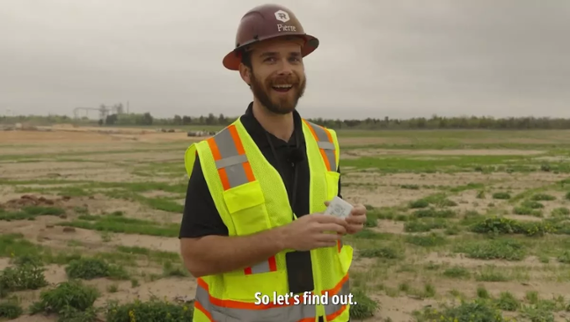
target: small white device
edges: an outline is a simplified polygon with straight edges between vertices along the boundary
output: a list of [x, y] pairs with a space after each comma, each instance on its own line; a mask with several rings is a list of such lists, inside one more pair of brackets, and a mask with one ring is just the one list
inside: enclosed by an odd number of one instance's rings
[[348, 217], [353, 208], [353, 206], [349, 203], [345, 201], [337, 196], [335, 196], [333, 200], [329, 203], [329, 205], [325, 211], [324, 214], [331, 215], [342, 218], [344, 218]]

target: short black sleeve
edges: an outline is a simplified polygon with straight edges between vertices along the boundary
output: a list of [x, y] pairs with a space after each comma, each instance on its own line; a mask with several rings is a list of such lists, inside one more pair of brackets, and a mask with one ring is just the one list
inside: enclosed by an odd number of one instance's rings
[[201, 168], [199, 157], [197, 156], [190, 179], [188, 184], [182, 221], [180, 229], [179, 238], [196, 238], [211, 235], [215, 235], [228, 236], [228, 230], [223, 222], [210, 193]]

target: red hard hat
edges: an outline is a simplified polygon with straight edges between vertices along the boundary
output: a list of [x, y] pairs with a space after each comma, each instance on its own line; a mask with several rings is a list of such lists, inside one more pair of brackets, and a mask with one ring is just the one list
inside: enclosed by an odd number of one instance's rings
[[302, 51], [302, 57], [306, 56], [313, 52], [319, 45], [319, 40], [313, 36], [306, 34], [302, 26], [294, 14], [288, 9], [282, 6], [273, 4], [266, 4], [254, 8], [247, 12], [242, 18], [237, 33], [235, 43], [235, 49], [226, 55], [223, 60], [223, 65], [230, 70], [238, 70], [241, 62], [241, 52], [254, 43], [279, 37], [297, 37], [303, 40]]

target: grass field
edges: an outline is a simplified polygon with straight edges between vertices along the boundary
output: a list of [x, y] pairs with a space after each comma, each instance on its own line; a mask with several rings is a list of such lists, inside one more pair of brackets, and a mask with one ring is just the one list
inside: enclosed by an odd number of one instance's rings
[[[343, 195], [349, 202], [366, 204], [369, 211], [366, 229], [357, 235], [345, 237], [345, 242], [354, 246], [356, 251], [351, 271], [351, 286], [359, 304], [352, 308], [353, 321], [568, 321], [570, 308], [570, 131], [455, 131], [444, 131], [338, 132], [343, 150], [341, 157]], [[77, 129], [73, 131], [0, 131], [0, 316], [20, 321], [141, 321], [164, 320], [165, 311], [176, 321], [190, 320], [196, 280], [187, 273], [180, 262], [178, 232], [187, 180], [183, 164], [183, 153], [192, 140], [184, 132], [170, 133], [132, 131], [127, 133], [99, 133]]]

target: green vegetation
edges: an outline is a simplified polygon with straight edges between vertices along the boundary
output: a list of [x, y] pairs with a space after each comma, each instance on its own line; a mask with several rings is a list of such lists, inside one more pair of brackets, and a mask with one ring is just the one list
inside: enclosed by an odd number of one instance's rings
[[48, 285], [43, 273], [45, 269], [43, 268], [41, 264], [34, 262], [20, 262], [14, 267], [8, 267], [0, 272], [0, 297], [6, 297], [10, 291], [11, 292], [26, 290], [36, 290]]
[[40, 300], [32, 304], [30, 310], [33, 315], [41, 312], [49, 314], [53, 313], [61, 315], [65, 319], [69, 319], [84, 312], [89, 312], [95, 301], [100, 295], [99, 291], [94, 286], [88, 286], [77, 280], [72, 280], [64, 282], [53, 288], [47, 289], [41, 292], [40, 296]]
[[116, 216], [108, 215], [106, 216], [91, 216], [69, 222], [62, 222], [57, 225], [71, 227], [117, 233], [137, 234], [157, 236], [172, 237], [178, 236], [179, 230], [179, 224], [162, 224], [152, 221]]
[[[419, 321], [552, 321], [563, 318], [570, 310], [570, 299], [562, 297], [562, 290], [570, 286], [570, 151], [570, 131], [511, 130], [521, 126], [517, 120], [453, 119], [434, 118], [429, 120], [343, 122], [314, 120], [335, 128], [344, 143], [341, 158], [342, 194], [354, 201], [367, 202], [367, 220], [362, 231], [343, 237], [343, 244], [354, 248], [350, 277], [351, 292], [357, 305], [351, 306], [351, 318], [396, 321], [408, 312], [410, 303], [418, 300], [417, 311], [404, 319]], [[194, 280], [182, 263], [177, 240], [188, 179], [182, 157], [190, 141], [182, 139], [176, 142], [149, 143], [140, 141], [119, 142], [103, 146], [35, 151], [33, 146], [0, 146], [0, 162], [8, 175], [0, 181], [8, 196], [45, 196], [44, 200], [8, 200], [0, 205], [0, 239], [0, 260], [9, 264], [0, 273], [0, 319], [37, 314], [54, 314], [60, 322], [131, 321], [189, 321], [194, 313], [193, 303], [178, 297], [158, 298], [142, 301], [106, 301], [110, 298], [123, 298], [126, 292], [141, 292], [167, 284], [176, 295], [185, 295]], [[190, 130], [216, 130], [231, 120], [209, 116], [201, 119], [152, 120], [152, 126]], [[148, 117], [127, 115], [115, 120], [115, 125], [130, 126], [150, 122]], [[29, 164], [34, 178], [11, 175], [13, 165], [23, 173]], [[545, 121], [529, 119], [530, 128], [540, 128]], [[537, 290], [521, 296], [521, 283]], [[54, 285], [49, 272], [68, 280]], [[464, 127], [475, 128], [485, 126], [487, 130], [458, 130], [456, 121]], [[385, 309], [387, 297], [394, 297], [389, 309]], [[66, 169], [77, 163], [81, 171]], [[420, 301], [428, 299], [431, 305], [425, 307]], [[497, 127], [511, 131], [489, 130]], [[450, 130], [436, 131], [440, 127]]]
[[117, 301], [113, 301], [106, 307], [105, 314], [106, 321], [111, 322], [136, 321], [166, 321], [170, 322], [181, 321], [192, 321], [193, 313], [193, 306], [174, 304], [167, 301], [162, 301], [156, 298], [152, 298], [150, 301], [144, 302], [137, 300], [133, 302], [120, 305]]
[[79, 259], [73, 260], [66, 266], [65, 270], [69, 278], [90, 280], [95, 278], [106, 277], [113, 279], [129, 279], [128, 273], [121, 266], [110, 265], [102, 259], [96, 258], [81, 258]]
[[8, 319], [10, 320], [15, 319], [22, 315], [24, 311], [20, 305], [20, 304], [17, 299], [11, 299], [9, 300], [0, 300], [0, 319]]
[[7, 211], [0, 208], [0, 220], [10, 221], [15, 220], [34, 220], [38, 216], [47, 216], [45, 215], [60, 216], [66, 212], [62, 209], [54, 207], [46, 207], [28, 206], [30, 207], [25, 207], [20, 210], [16, 211]]

